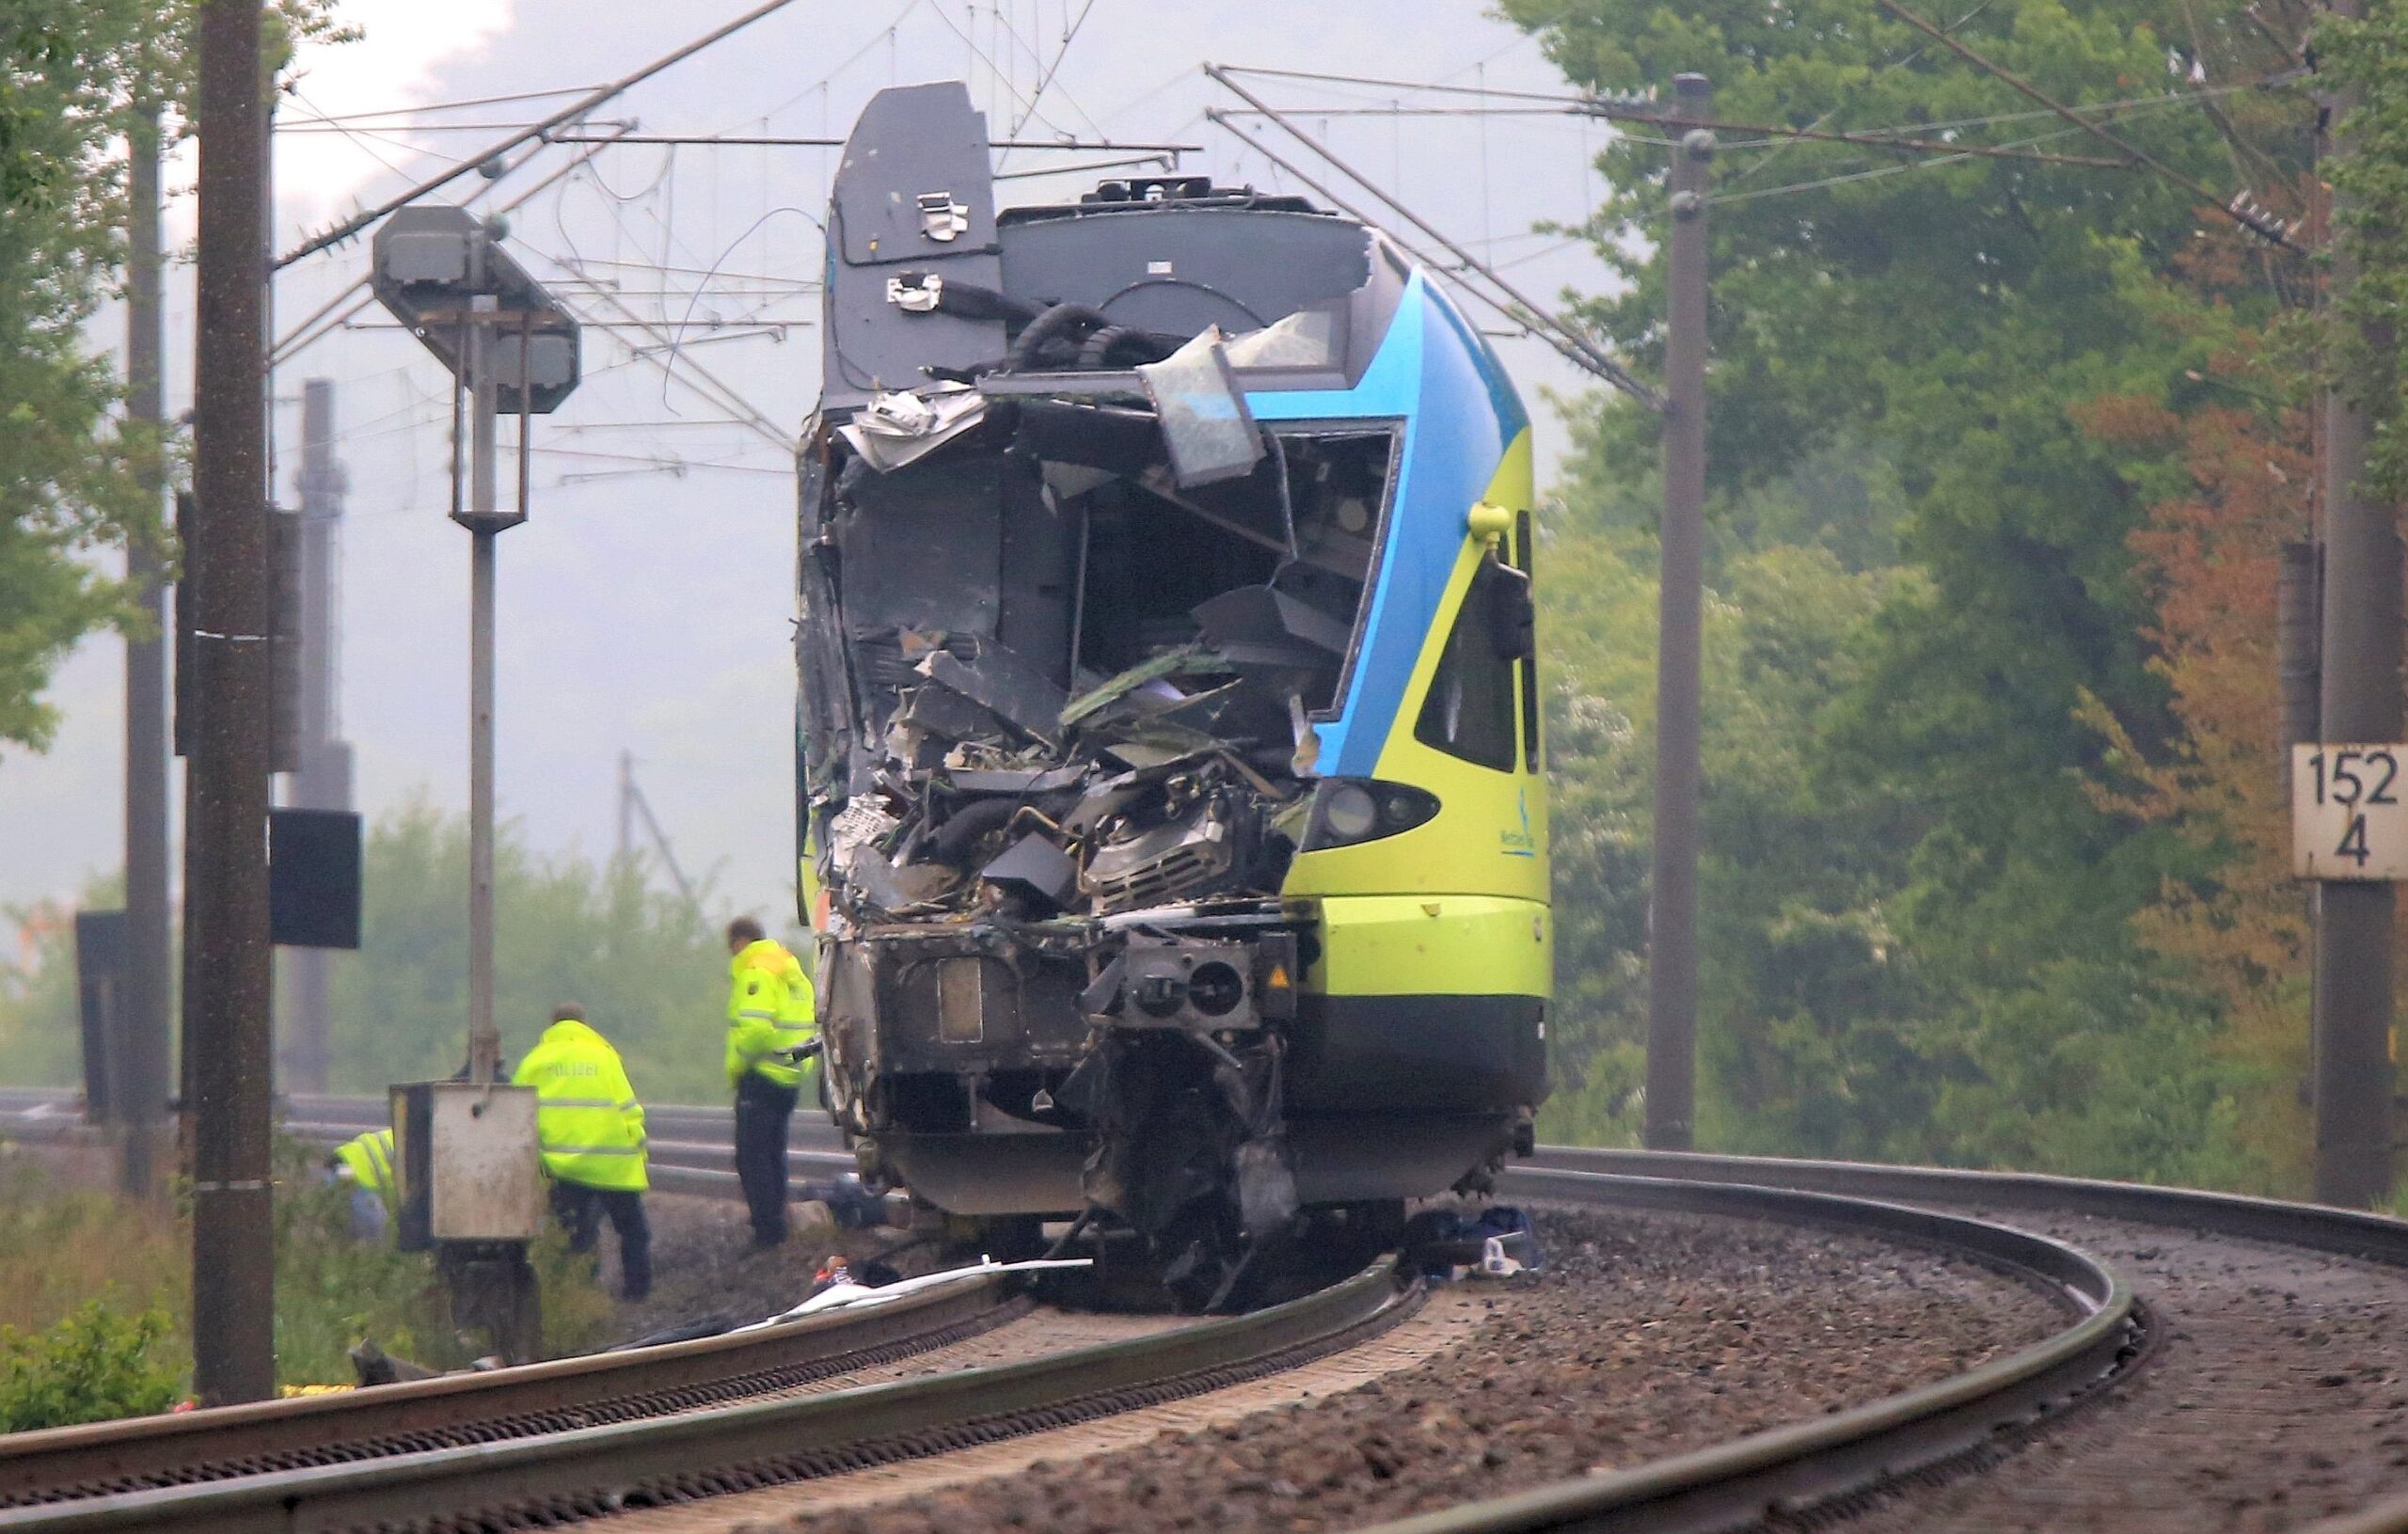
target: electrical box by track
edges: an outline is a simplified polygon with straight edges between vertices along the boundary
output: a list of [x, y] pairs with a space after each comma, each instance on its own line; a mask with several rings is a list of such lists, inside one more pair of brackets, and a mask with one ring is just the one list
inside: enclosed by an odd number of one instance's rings
[[534, 1087], [454, 1082], [400, 1083], [389, 1089], [400, 1183], [397, 1233], [402, 1250], [425, 1250], [439, 1241], [529, 1241], [540, 1233], [546, 1210], [537, 1128], [538, 1094]]

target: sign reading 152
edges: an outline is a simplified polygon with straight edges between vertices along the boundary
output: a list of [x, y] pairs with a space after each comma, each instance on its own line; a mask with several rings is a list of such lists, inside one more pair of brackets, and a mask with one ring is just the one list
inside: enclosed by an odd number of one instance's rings
[[2408, 745], [2301, 744], [2293, 748], [2292, 807], [2295, 875], [2327, 880], [2394, 880], [2408, 878], [2408, 779], [2401, 767], [2408, 759]]

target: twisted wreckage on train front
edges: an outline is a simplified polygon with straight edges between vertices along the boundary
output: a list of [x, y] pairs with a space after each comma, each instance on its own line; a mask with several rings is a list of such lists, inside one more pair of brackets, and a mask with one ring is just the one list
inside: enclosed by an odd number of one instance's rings
[[1223, 1296], [1253, 1253], [1323, 1218], [1384, 1227], [1409, 1199], [1473, 1184], [1528, 1141], [1542, 1096], [1550, 934], [1531, 596], [1528, 419], [1489, 349], [1433, 281], [1372, 229], [1291, 198], [1176, 177], [1107, 183], [1074, 203], [994, 211], [984, 119], [952, 82], [881, 92], [855, 126], [831, 197], [823, 399], [805, 443], [800, 514], [802, 884], [817, 933], [828, 1107], [865, 1165], [1006, 1244], [1046, 1218], [1085, 1214], [1140, 1236], [1175, 1288], [1201, 1303]]

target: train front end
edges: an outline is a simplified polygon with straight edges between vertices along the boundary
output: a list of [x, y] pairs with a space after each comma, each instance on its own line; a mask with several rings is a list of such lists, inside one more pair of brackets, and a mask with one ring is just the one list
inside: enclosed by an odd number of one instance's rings
[[832, 196], [824, 393], [803, 451], [800, 587], [801, 888], [817, 935], [827, 1106], [865, 1166], [1001, 1241], [1046, 1217], [1085, 1214], [1140, 1236], [1174, 1286], [1206, 1302], [1226, 1292], [1251, 1253], [1325, 1214], [1377, 1225], [1412, 1198], [1472, 1184], [1528, 1140], [1541, 1098], [1550, 961], [1545, 800], [1531, 614], [1529, 422], [1487, 347], [1434, 283], [1372, 230], [1291, 199], [1175, 178], [1109, 183], [1075, 203], [994, 212], [984, 122], [958, 84], [881, 92], [854, 129]]

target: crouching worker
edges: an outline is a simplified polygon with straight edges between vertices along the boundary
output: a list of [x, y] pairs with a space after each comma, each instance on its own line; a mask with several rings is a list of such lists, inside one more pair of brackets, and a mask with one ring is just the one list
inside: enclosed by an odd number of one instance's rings
[[329, 1158], [325, 1167], [333, 1179], [349, 1187], [351, 1233], [354, 1239], [367, 1243], [381, 1241], [387, 1227], [388, 1201], [392, 1198], [395, 1182], [393, 1167], [395, 1140], [390, 1128], [368, 1131], [339, 1147]]
[[623, 1298], [643, 1300], [651, 1287], [649, 1231], [642, 1197], [647, 1187], [644, 1117], [616, 1050], [584, 1020], [581, 1008], [565, 1004], [555, 1009], [552, 1022], [512, 1077], [515, 1084], [535, 1086], [539, 1094], [538, 1130], [544, 1166], [552, 1182], [552, 1209], [569, 1233], [571, 1252], [589, 1253], [596, 1246], [601, 1217], [607, 1215], [619, 1238]]

